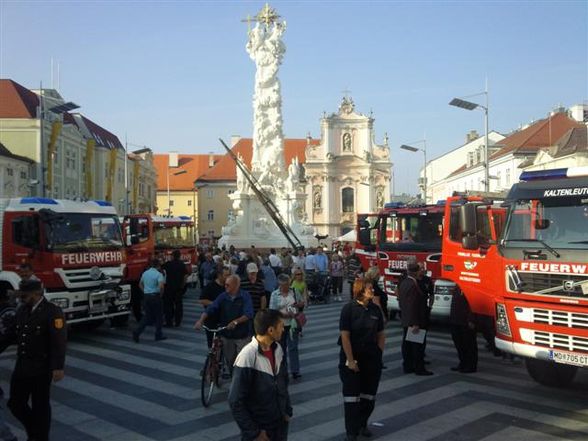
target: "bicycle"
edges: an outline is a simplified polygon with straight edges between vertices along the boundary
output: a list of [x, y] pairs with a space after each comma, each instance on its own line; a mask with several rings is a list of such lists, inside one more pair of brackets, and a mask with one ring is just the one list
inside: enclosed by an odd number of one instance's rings
[[222, 339], [217, 335], [228, 327], [227, 326], [218, 328], [212, 329], [202, 325], [202, 329], [213, 333], [212, 344], [204, 364], [201, 381], [201, 400], [204, 407], [209, 407], [215, 386], [220, 388], [221, 384], [222, 374], [224, 360], [223, 359], [223, 354]]

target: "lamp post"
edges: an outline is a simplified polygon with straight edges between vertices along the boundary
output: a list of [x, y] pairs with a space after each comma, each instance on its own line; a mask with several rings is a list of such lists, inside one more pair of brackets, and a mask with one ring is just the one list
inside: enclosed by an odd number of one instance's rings
[[449, 105], [457, 107], [468, 110], [481, 109], [484, 111], [485, 117], [485, 135], [484, 160], [485, 164], [484, 177], [484, 188], [486, 192], [490, 192], [490, 179], [489, 170], [490, 166], [489, 162], [488, 127], [488, 93], [487, 89], [483, 92], [472, 96], [484, 94], [486, 98], [486, 106], [479, 104], [475, 103], [458, 98], [454, 98], [450, 101]]
[[125, 182], [125, 209], [127, 212], [127, 214], [130, 214], [130, 209], [129, 194], [130, 192], [128, 182], [128, 145], [135, 147], [142, 147], [137, 150], [130, 152], [135, 155], [139, 155], [145, 153], [151, 152], [152, 150], [144, 145], [139, 145], [127, 142], [126, 133], [125, 136], [125, 151], [124, 172], [125, 178], [124, 176]]
[[[170, 170], [168, 165], [168, 167], [166, 176], [167, 178], [167, 189], [168, 209], [168, 216], [171, 216], [170, 195], [170, 188], [169, 184]], [[173, 176], [176, 176], [181, 175], [187, 173], [187, 171], [183, 169], [173, 173]]]
[[415, 144], [422, 143], [424, 148], [419, 148], [409, 145], [404, 144], [400, 146], [401, 149], [413, 152], [423, 151], [424, 155], [424, 174], [423, 193], [423, 197], [425, 204], [427, 201], [427, 157], [426, 138], [421, 140], [415, 141], [409, 144]]
[[45, 99], [43, 86], [41, 81], [40, 85], [39, 96], [39, 110], [38, 114], [39, 118], [40, 142], [39, 158], [40, 170], [39, 182], [41, 185], [41, 196], [44, 197], [47, 195], [47, 190], [49, 191], [49, 196], [53, 196], [53, 189], [51, 188], [47, 189], [47, 178], [45, 176], [45, 172], [47, 169], [47, 162], [53, 161], [53, 158], [47, 157], [47, 161], [45, 161], [44, 130], [44, 123], [47, 112], [50, 112], [59, 115], [66, 113], [79, 108], [80, 106], [72, 102], [67, 102], [53, 106], [47, 109], [45, 107]]

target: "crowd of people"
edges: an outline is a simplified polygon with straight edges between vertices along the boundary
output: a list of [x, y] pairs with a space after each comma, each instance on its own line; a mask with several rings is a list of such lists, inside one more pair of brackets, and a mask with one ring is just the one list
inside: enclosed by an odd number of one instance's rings
[[[303, 377], [298, 348], [306, 322], [305, 311], [312, 297], [311, 280], [329, 279], [328, 297], [342, 302], [344, 279], [349, 283], [351, 299], [341, 307], [339, 325], [339, 374], [342, 386], [346, 441], [372, 436], [367, 422], [375, 407], [375, 398], [384, 365], [385, 338], [384, 329], [389, 320], [387, 304], [388, 297], [380, 285], [380, 272], [376, 266], [365, 271], [353, 250], [334, 249], [329, 255], [321, 248], [292, 252], [287, 248], [261, 253], [256, 249], [240, 250], [231, 248], [202, 251], [199, 257], [200, 304], [205, 309], [193, 328], [206, 330], [208, 348], [212, 345], [212, 328], [226, 328], [221, 334], [228, 378], [232, 378], [229, 403], [243, 440], [280, 441], [287, 439], [288, 425], [293, 412], [288, 392], [289, 378], [297, 382]], [[50, 423], [50, 384], [64, 378], [66, 325], [62, 310], [45, 299], [41, 282], [34, 275], [30, 265], [22, 264], [20, 270], [20, 290], [13, 294], [20, 299], [20, 306], [16, 309], [5, 292], [0, 298], [0, 352], [13, 343], [18, 344], [17, 360], [11, 381], [8, 407], [25, 428], [30, 440], [48, 440]], [[171, 260], [162, 265], [162, 259], [154, 258], [141, 276], [142, 307], [134, 310], [137, 324], [132, 331], [132, 339], [138, 343], [146, 326], [154, 326], [155, 341], [166, 340], [163, 327], [181, 327], [183, 316], [183, 297], [187, 289], [187, 271], [179, 251], [173, 251]], [[402, 336], [402, 367], [405, 374], [432, 375], [425, 357], [426, 339], [434, 297], [434, 287], [422, 264], [410, 263], [397, 288]], [[464, 296], [458, 292], [453, 299], [450, 320], [452, 337], [458, 356], [458, 364], [451, 369], [464, 374], [476, 372], [478, 359], [476, 334], [480, 321], [471, 311]], [[5, 424], [0, 405], [0, 440], [17, 440]], [[38, 327], [36, 335], [28, 332], [31, 327]]]

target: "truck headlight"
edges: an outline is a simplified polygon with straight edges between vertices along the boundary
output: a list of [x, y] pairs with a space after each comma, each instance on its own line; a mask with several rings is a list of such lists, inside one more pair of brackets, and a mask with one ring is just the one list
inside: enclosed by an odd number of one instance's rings
[[117, 299], [121, 301], [125, 301], [129, 300], [129, 291], [125, 290], [121, 290], [121, 291], [117, 293]]
[[58, 306], [62, 309], [66, 309], [69, 308], [69, 299], [67, 298], [54, 298], [56, 299], [52, 299], [51, 302]]
[[506, 308], [504, 304], [498, 303], [496, 305], [496, 332], [509, 337], [512, 337], [512, 335], [509, 324]]

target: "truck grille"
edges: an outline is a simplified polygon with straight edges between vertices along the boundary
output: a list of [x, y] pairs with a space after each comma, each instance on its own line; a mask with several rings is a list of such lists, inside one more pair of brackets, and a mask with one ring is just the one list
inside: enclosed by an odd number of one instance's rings
[[579, 351], [588, 352], [588, 338], [579, 337], [570, 335], [533, 330], [525, 329], [521, 329], [521, 336], [522, 340], [535, 345], [542, 346], [554, 349], [558, 349], [568, 351]]
[[[521, 280], [523, 293], [562, 297], [577, 298], [583, 298], [588, 299], [588, 295], [583, 293], [582, 288], [582, 283], [588, 284], [588, 276], [583, 275], [538, 273], [528, 273], [519, 271], [518, 274]], [[513, 292], [518, 292], [512, 279], [508, 277], [509, 290]], [[575, 285], [570, 291], [564, 290], [564, 284], [571, 282]]]
[[113, 282], [120, 283], [122, 276], [122, 269], [119, 267], [99, 267], [103, 274], [102, 278], [98, 280], [91, 279], [90, 268], [76, 269], [55, 269], [55, 273], [59, 274], [64, 283], [65, 286], [70, 289], [91, 288], [98, 287], [107, 282]]
[[588, 314], [575, 313], [557, 310], [537, 309], [532, 309], [533, 315], [533, 322], [538, 323], [557, 326], [563, 326], [571, 328], [588, 329]]

